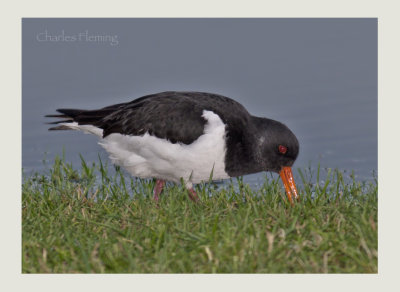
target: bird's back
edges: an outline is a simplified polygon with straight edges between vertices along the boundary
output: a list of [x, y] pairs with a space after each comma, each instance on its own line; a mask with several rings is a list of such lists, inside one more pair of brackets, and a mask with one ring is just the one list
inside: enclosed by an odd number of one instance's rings
[[236, 131], [247, 124], [250, 116], [246, 109], [239, 103], [227, 97], [216, 94], [201, 92], [184, 92], [170, 91], [144, 96], [130, 102], [113, 105], [95, 110], [65, 109], [57, 109], [63, 115], [50, 115], [50, 117], [58, 117], [68, 119], [56, 122], [63, 125], [51, 128], [51, 130], [58, 130], [65, 129], [65, 122], [75, 122], [81, 125], [92, 125], [103, 130], [102, 135], [105, 137], [113, 133], [136, 136], [148, 133], [157, 137], [167, 139], [173, 143], [177, 143], [190, 144], [203, 134], [204, 128], [206, 121], [202, 116], [204, 110], [211, 111], [218, 115], [227, 126], [227, 132], [231, 135], [236, 136], [241, 134]]

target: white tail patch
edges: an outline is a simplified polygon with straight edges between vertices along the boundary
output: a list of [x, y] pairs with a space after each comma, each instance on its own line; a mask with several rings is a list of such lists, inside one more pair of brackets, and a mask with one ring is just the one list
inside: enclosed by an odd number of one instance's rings
[[74, 130], [78, 130], [82, 131], [87, 134], [93, 134], [97, 136], [102, 137], [103, 131], [103, 129], [101, 129], [92, 125], [78, 125], [78, 123], [76, 122], [68, 122], [64, 123], [60, 123], [60, 125], [62, 125]]

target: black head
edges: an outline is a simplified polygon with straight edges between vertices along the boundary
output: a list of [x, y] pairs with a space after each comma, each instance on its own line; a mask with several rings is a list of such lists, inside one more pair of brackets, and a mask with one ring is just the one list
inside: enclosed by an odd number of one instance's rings
[[291, 167], [297, 158], [299, 151], [299, 144], [297, 138], [289, 128], [280, 122], [264, 118], [253, 118], [258, 132], [256, 144], [258, 148], [258, 151], [263, 170], [268, 171], [280, 172], [283, 167]]

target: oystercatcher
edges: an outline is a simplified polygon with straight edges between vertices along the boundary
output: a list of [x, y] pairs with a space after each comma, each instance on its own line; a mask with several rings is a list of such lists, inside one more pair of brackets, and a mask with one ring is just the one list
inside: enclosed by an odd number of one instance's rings
[[111, 160], [116, 164], [125, 168], [131, 175], [142, 178], [155, 178], [154, 198], [157, 202], [166, 181], [179, 182], [182, 178], [192, 200], [199, 200], [192, 185], [209, 179], [218, 180], [264, 171], [271, 171], [279, 173], [283, 182], [290, 203], [298, 196], [291, 168], [298, 155], [299, 145], [297, 138], [284, 124], [274, 120], [253, 116], [239, 103], [223, 95], [201, 92], [182, 92], [170, 91], [144, 96], [130, 102], [117, 104], [94, 110], [70, 109], [58, 109], [59, 114], [45, 116], [63, 119], [49, 124], [59, 124], [48, 130], [78, 130], [96, 135], [101, 138], [99, 144], [108, 152]]

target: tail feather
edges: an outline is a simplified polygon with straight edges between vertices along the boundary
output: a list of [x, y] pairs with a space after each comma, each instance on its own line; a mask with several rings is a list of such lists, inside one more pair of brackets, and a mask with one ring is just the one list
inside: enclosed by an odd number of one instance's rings
[[49, 131], [60, 130], [71, 130], [73, 129], [65, 125], [60, 125], [62, 126], [52, 127], [48, 129]]
[[69, 117], [63, 114], [61, 115], [45, 115], [45, 117], [56, 118], [67, 118]]
[[57, 109], [58, 114], [53, 114], [47, 115], [44, 117], [53, 118], [57, 118], [62, 119], [52, 122], [47, 123], [52, 125], [63, 124], [58, 126], [49, 128], [50, 131], [57, 130], [66, 130], [77, 129], [73, 126], [68, 124], [76, 122], [79, 125], [85, 126], [86, 125], [91, 125], [101, 129], [102, 119], [117, 109], [113, 106], [108, 107], [96, 110], [69, 109]]
[[57, 112], [61, 113], [65, 116], [73, 119], [84, 113], [89, 112], [88, 110], [76, 109], [57, 109]]
[[45, 117], [52, 118], [60, 118], [63, 120], [60, 120], [52, 122], [46, 123], [51, 125], [58, 124], [63, 124], [63, 125], [58, 126], [49, 128], [48, 130], [50, 131], [59, 130], [70, 130], [74, 128], [69, 127], [64, 123], [67, 123], [78, 122], [79, 118], [80, 115], [86, 112], [88, 112], [87, 110], [73, 109], [57, 109], [57, 111], [61, 114], [57, 114], [45, 115]]
[[56, 124], [65, 123], [70, 123], [74, 121], [72, 119], [68, 119], [66, 120], [62, 120], [51, 122], [47, 122], [46, 124], [52, 125]]

